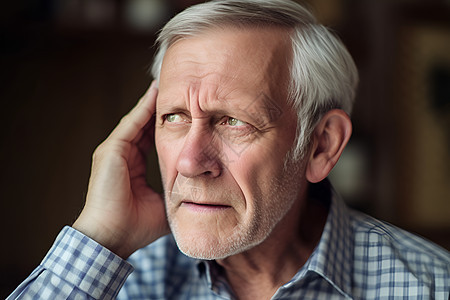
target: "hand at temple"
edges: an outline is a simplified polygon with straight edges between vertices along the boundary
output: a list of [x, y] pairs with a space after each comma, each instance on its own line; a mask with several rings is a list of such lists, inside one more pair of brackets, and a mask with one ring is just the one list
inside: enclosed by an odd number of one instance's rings
[[126, 258], [138, 249], [143, 247], [169, 232], [164, 206], [164, 198], [149, 187], [146, 181], [146, 155], [154, 143], [154, 121], [152, 117], [155, 112], [158, 90], [153, 82], [149, 89], [134, 108], [124, 117], [106, 140], [94, 151], [92, 167], [86, 203], [79, 217], [72, 226], [109, 249], [121, 257]]

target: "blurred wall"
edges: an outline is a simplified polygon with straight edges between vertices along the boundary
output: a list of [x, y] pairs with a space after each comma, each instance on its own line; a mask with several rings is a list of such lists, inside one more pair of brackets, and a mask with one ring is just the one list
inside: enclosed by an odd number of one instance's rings
[[[96, 146], [105, 138], [121, 117], [132, 107], [151, 81], [147, 71], [152, 58], [155, 31], [175, 12], [197, 1], [115, 0], [29, 0], [4, 3], [0, 12], [0, 72], [1, 126], [0, 155], [1, 175], [0, 202], [2, 246], [0, 252], [0, 298], [8, 293], [31, 272], [44, 256], [61, 228], [73, 222], [83, 205], [90, 168], [91, 155]], [[350, 205], [418, 233], [450, 249], [450, 175], [449, 90], [450, 9], [448, 1], [419, 0], [415, 1], [389, 0], [312, 0], [308, 2], [320, 19], [340, 35], [355, 58], [361, 75], [361, 82], [353, 116], [355, 135], [331, 178]], [[150, 178], [153, 185], [159, 186], [159, 178]]]

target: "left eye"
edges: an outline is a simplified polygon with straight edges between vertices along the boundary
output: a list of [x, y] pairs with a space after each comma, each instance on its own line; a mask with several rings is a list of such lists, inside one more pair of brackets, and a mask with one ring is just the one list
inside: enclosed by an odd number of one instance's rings
[[166, 121], [170, 123], [181, 122], [183, 121], [183, 119], [181, 115], [179, 114], [173, 113], [175, 114], [169, 114], [165, 116]]
[[247, 123], [235, 118], [230, 117], [226, 120], [226, 124], [232, 126], [243, 126], [247, 124]]

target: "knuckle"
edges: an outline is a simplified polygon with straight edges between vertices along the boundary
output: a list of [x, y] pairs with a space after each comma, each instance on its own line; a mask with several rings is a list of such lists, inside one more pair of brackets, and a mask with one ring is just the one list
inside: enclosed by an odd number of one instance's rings
[[131, 119], [129, 114], [128, 114], [124, 116], [120, 119], [119, 124], [120, 125], [125, 125], [129, 123], [130, 123], [130, 119]]
[[105, 142], [104, 142], [97, 146], [97, 147], [94, 151], [92, 155], [92, 159], [95, 160], [102, 156], [102, 155], [105, 151]]

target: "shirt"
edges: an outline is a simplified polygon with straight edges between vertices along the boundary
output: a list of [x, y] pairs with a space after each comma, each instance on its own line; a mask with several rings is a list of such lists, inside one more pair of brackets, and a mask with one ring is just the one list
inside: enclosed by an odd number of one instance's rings
[[[449, 299], [450, 287], [450, 253], [426, 240], [386, 223], [348, 208], [333, 190], [321, 187], [322, 191], [331, 190], [328, 217], [320, 241], [306, 263], [302, 266], [291, 280], [278, 289], [271, 299]], [[117, 295], [117, 299], [232, 299], [236, 298], [227, 282], [221, 267], [213, 261], [203, 261], [187, 257], [179, 251], [172, 236], [165, 236], [148, 246], [137, 251], [125, 261], [71, 227], [65, 227], [58, 236], [53, 246], [38, 268], [10, 295], [7, 299], [114, 299]]]

